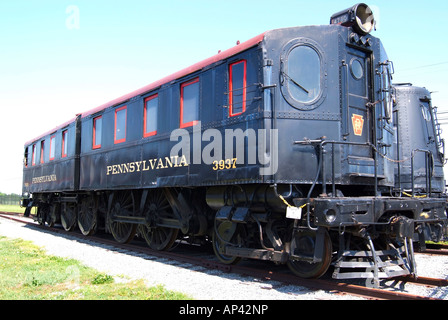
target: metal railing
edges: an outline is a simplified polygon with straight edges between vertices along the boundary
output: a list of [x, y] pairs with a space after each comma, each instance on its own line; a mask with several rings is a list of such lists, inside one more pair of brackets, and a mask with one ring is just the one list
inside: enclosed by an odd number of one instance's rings
[[[313, 140], [295, 141], [294, 144], [310, 145], [319, 146], [319, 161], [317, 174], [314, 182], [309, 193], [310, 196], [312, 190], [316, 185], [319, 178], [320, 172], [322, 177], [322, 194], [327, 196], [327, 184], [332, 184], [332, 192], [334, 196], [336, 193], [336, 183], [335, 160], [335, 145], [358, 146], [363, 146], [371, 148], [373, 156], [374, 166], [374, 186], [375, 196], [377, 196], [378, 182], [378, 177], [377, 150], [375, 146], [369, 142], [361, 143], [355, 142], [339, 141], [335, 141], [327, 140], [321, 139], [323, 140]], [[326, 152], [325, 152], [324, 148], [326, 144], [331, 144], [331, 155], [332, 159], [331, 164], [331, 178], [330, 183], [327, 183], [327, 171], [325, 157]]]
[[418, 151], [419, 152], [425, 153], [425, 179], [427, 196], [431, 198], [431, 193], [432, 185], [431, 178], [433, 175], [434, 161], [432, 152], [428, 150], [420, 149], [414, 149], [411, 154], [411, 181], [412, 193], [412, 197], [415, 197], [415, 192], [414, 169], [414, 161], [415, 155]]
[[[362, 146], [370, 148], [373, 159], [373, 163], [374, 171], [373, 175], [374, 181], [374, 197], [378, 196], [378, 154], [387, 160], [397, 163], [399, 169], [400, 164], [409, 160], [409, 159], [395, 160], [389, 158], [379, 152], [375, 145], [369, 142], [362, 143], [342, 141], [335, 141], [321, 139], [317, 140], [313, 140], [295, 141], [294, 144], [309, 145], [313, 145], [318, 153], [319, 162], [316, 177], [308, 194], [308, 199], [319, 180], [319, 176], [321, 177], [322, 189], [322, 194], [326, 196], [327, 194], [327, 185], [331, 183], [331, 188], [333, 196], [336, 195], [336, 174], [335, 163], [336, 159], [335, 154], [335, 145], [354, 146]], [[415, 197], [415, 186], [414, 175], [415, 168], [414, 160], [416, 153], [420, 152], [425, 153], [425, 175], [427, 196], [431, 197], [432, 180], [434, 163], [433, 155], [431, 151], [422, 149], [414, 149], [411, 154], [411, 173], [412, 197]], [[328, 183], [327, 181], [327, 168], [325, 145], [331, 145], [331, 177]], [[401, 182], [399, 186], [401, 192]]]

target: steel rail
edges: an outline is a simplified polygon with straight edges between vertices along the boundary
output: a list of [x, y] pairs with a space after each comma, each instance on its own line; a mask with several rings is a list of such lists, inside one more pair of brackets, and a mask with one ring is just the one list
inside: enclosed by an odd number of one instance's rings
[[[368, 287], [341, 282], [323, 279], [303, 279], [291, 274], [259, 269], [240, 265], [228, 265], [209, 259], [174, 252], [154, 250], [148, 247], [141, 246], [134, 244], [121, 244], [113, 240], [97, 236], [85, 236], [80, 233], [66, 231], [62, 229], [53, 227], [42, 226], [35, 222], [31, 222], [32, 218], [19, 217], [15, 214], [0, 212], [0, 217], [6, 218], [15, 221], [59, 234], [68, 235], [91, 242], [109, 245], [116, 248], [137, 252], [164, 259], [169, 259], [184, 263], [201, 266], [210, 269], [217, 269], [224, 272], [237, 274], [255, 277], [260, 279], [277, 281], [287, 285], [295, 285], [314, 290], [319, 290], [334, 291], [354, 295], [371, 299], [384, 300], [441, 300], [441, 299], [411, 294], [403, 292]], [[443, 279], [420, 277], [415, 278], [411, 277], [399, 277], [390, 279], [399, 281], [408, 282], [431, 286], [448, 286], [448, 280]]]

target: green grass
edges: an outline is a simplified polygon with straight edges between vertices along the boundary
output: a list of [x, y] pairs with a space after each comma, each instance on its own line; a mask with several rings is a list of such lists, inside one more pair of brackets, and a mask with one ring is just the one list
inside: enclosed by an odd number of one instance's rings
[[19, 213], [23, 213], [25, 212], [25, 208], [20, 207], [20, 205], [8, 205], [0, 204], [0, 212], [10, 212]]
[[184, 294], [167, 290], [163, 286], [149, 287], [141, 280], [128, 280], [120, 277], [119, 281], [110, 275], [105, 274], [83, 265], [76, 260], [47, 255], [43, 250], [30, 242], [19, 239], [10, 239], [0, 236], [0, 300], [125, 300], [184, 300], [192, 298]]

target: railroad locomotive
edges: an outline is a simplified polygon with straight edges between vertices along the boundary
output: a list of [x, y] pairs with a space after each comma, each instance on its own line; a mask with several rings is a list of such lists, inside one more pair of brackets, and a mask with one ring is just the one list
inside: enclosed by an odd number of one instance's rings
[[330, 25], [295, 27], [269, 31], [158, 81], [75, 117], [62, 125], [26, 143], [23, 176], [23, 205], [28, 216], [32, 207], [37, 207], [36, 219], [43, 224], [60, 222], [66, 231], [78, 227], [83, 234], [90, 235], [99, 229], [110, 233], [121, 243], [131, 241], [135, 235], [142, 238], [155, 250], [169, 250], [177, 240], [183, 239], [193, 243], [211, 243], [218, 260], [228, 264], [236, 263], [243, 258], [267, 260], [286, 265], [299, 277], [320, 278], [333, 264], [335, 278], [384, 278], [415, 272], [413, 242], [423, 244], [427, 240], [438, 240], [443, 236], [446, 223], [442, 143], [427, 89], [392, 84], [393, 67], [379, 39], [370, 34], [376, 22], [368, 5], [361, 3], [331, 16]]

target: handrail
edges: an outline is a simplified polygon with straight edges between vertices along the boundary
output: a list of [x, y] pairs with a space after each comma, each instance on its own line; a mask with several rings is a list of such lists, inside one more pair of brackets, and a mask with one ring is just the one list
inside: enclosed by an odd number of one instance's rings
[[[333, 197], [336, 193], [335, 152], [334, 147], [336, 145], [341, 145], [364, 146], [372, 149], [374, 164], [374, 196], [378, 197], [378, 170], [377, 153], [384, 157], [386, 160], [400, 162], [405, 160], [398, 161], [388, 158], [381, 154], [376, 147], [376, 146], [369, 142], [362, 143], [358, 142], [338, 141], [326, 140], [324, 136], [322, 139], [313, 140], [295, 141], [294, 144], [311, 145], [317, 146], [319, 151], [318, 158], [319, 156], [318, 172], [321, 171], [322, 193], [325, 197], [327, 194], [327, 169], [324, 148], [327, 144], [331, 144], [331, 156], [332, 160], [331, 165], [331, 181]], [[411, 156], [411, 173], [412, 197], [415, 197], [414, 173], [414, 157], [417, 152], [422, 152], [426, 154], [425, 161], [426, 189], [429, 197], [431, 197], [432, 182], [431, 181], [433, 164], [434, 162], [432, 151], [421, 149], [413, 149]], [[308, 198], [309, 198], [316, 184], [314, 182], [308, 194]], [[316, 182], [318, 178], [316, 177]]]
[[415, 195], [414, 176], [414, 158], [416, 153], [419, 152], [425, 153], [425, 174], [426, 192], [428, 193], [428, 197], [431, 197], [431, 191], [432, 187], [431, 178], [433, 174], [432, 170], [430, 169], [434, 167], [434, 164], [433, 155], [431, 151], [423, 149], [413, 149], [411, 155], [411, 177], [412, 193], [412, 197], [416, 196]]
[[[369, 147], [373, 150], [374, 168], [374, 176], [375, 180], [374, 185], [375, 196], [377, 196], [378, 182], [377, 158], [376, 153], [378, 151], [372, 143], [368, 142], [362, 143], [358, 142], [338, 141], [327, 140], [323, 139], [313, 140], [295, 141], [294, 144], [313, 145], [319, 145], [319, 157], [320, 167], [322, 178], [322, 194], [327, 195], [326, 169], [325, 163], [324, 153], [324, 147], [327, 143], [332, 145], [332, 163], [331, 167], [332, 175], [331, 180], [333, 196], [336, 194], [335, 170], [335, 166], [334, 145], [347, 145], [364, 146]], [[311, 189], [309, 193], [310, 195], [312, 190]], [[314, 188], [315, 184], [311, 187]]]
[[335, 179], [335, 164], [334, 149], [334, 145], [353, 145], [370, 147], [373, 151], [374, 167], [374, 187], [375, 197], [377, 196], [378, 182], [377, 158], [376, 155], [377, 150], [375, 146], [369, 142], [361, 143], [356, 142], [338, 141], [329, 141], [325, 140], [321, 142], [321, 150], [320, 154], [321, 158], [322, 172], [322, 189], [323, 189], [322, 193], [326, 195], [327, 194], [326, 177], [326, 168], [324, 158], [324, 145], [328, 144], [332, 144], [332, 174], [331, 178], [332, 190], [334, 196], [336, 194]]

